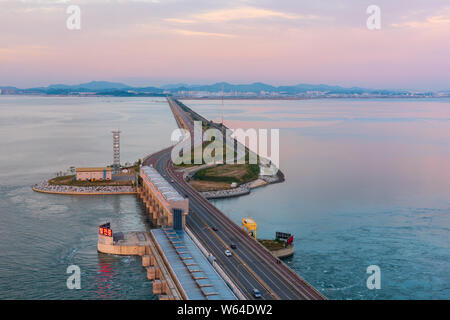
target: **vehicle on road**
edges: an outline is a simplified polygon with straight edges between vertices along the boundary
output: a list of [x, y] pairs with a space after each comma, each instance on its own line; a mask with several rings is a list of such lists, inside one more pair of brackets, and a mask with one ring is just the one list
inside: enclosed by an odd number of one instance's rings
[[219, 230], [217, 228], [213, 226], [212, 229], [212, 230], [217, 231]]
[[230, 250], [225, 250], [225, 255], [229, 257], [233, 255], [232, 254]]
[[236, 249], [238, 247], [234, 244], [232, 244], [229, 246], [233, 249]]
[[253, 291], [253, 294], [255, 298], [261, 298], [261, 294], [259, 290], [255, 288], [251, 291]]

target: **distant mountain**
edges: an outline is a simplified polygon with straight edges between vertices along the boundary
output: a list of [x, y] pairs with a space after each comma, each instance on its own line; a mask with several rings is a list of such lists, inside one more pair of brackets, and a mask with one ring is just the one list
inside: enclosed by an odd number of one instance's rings
[[160, 86], [160, 88], [168, 90], [169, 89], [171, 89], [183, 87], [189, 87], [189, 85], [184, 83], [179, 83], [177, 84], [169, 84]]
[[262, 91], [272, 91], [276, 90], [276, 87], [262, 83], [242, 84], [238, 84], [236, 85], [225, 82], [220, 82], [210, 85], [197, 85], [177, 87], [172, 88], [171, 91], [198, 91], [217, 92], [221, 92], [222, 90], [226, 92], [253, 92], [258, 93]]
[[[57, 84], [53, 84], [46, 87], [41, 87], [25, 89], [20, 89], [13, 87], [0, 87], [1, 94], [38, 94], [61, 95], [101, 95], [124, 96], [160, 96], [171, 95], [181, 97], [195, 96], [198, 97], [218, 96], [223, 92], [228, 97], [328, 97], [334, 97], [381, 96], [433, 96], [432, 92], [414, 93], [407, 90], [382, 90], [353, 87], [348, 88], [323, 84], [300, 84], [288, 86], [275, 86], [259, 82], [248, 84], [231, 84], [226, 82], [222, 82], [206, 85], [190, 85], [182, 83], [164, 85], [159, 88], [150, 86], [146, 87], [134, 87], [122, 83], [103, 81], [91, 81], [91, 82], [73, 85]], [[446, 96], [448, 92], [443, 91]]]
[[0, 86], [0, 89], [11, 90], [18, 90], [18, 88], [11, 86]]
[[[147, 95], [162, 95], [163, 89], [152, 87], [147, 87], [137, 88], [121, 83], [102, 81], [91, 81], [91, 82], [73, 85], [57, 84], [53, 84], [46, 87], [40, 87], [24, 89], [16, 89], [16, 92], [20, 94], [39, 94], [62, 95], [90, 94], [103, 95], [124, 96]], [[7, 91], [11, 93], [11, 90]]]
[[1, 94], [17, 94], [19, 91], [19, 89], [15, 87], [9, 86], [0, 86], [0, 90]]
[[133, 91], [140, 93], [154, 93], [163, 94], [164, 90], [160, 88], [154, 87], [137, 87], [139, 88], [134, 88], [130, 90]]
[[222, 89], [224, 92], [249, 93], [260, 94], [261, 92], [270, 93], [274, 93], [290, 95], [295, 95], [308, 92], [325, 92], [329, 94], [357, 94], [378, 92], [379, 90], [368, 89], [356, 87], [346, 88], [338, 86], [333, 86], [322, 84], [315, 85], [313, 84], [301, 84], [290, 86], [274, 86], [259, 82], [248, 84], [230, 84], [226, 82], [221, 82], [210, 85], [201, 85], [183, 86], [179, 87], [173, 86], [168, 91], [172, 92], [191, 91], [200, 91], [216, 93], [222, 92]]
[[91, 81], [91, 82], [75, 85], [71, 85], [57, 84], [48, 86], [47, 88], [51, 90], [75, 90], [84, 89], [96, 91], [101, 90], [122, 89], [126, 89], [133, 88], [123, 83], [108, 82], [106, 81]]
[[[259, 82], [248, 84], [232, 84], [225, 82], [221, 82], [209, 85], [195, 85], [176, 87], [174, 84], [170, 89], [166, 89], [166, 92], [174, 95], [187, 96], [191, 95], [198, 96], [207, 96], [208, 93], [216, 96], [223, 91], [226, 96], [242, 96], [279, 97], [302, 97], [345, 96], [349, 97], [362, 95], [379, 96], [411, 96], [411, 92], [406, 90], [388, 90], [370, 89], [358, 87], [353, 87], [347, 88], [339, 86], [332, 86], [324, 84], [300, 84], [288, 86], [275, 86]], [[434, 94], [425, 91], [422, 96], [429, 96]], [[420, 95], [415, 92], [414, 95]]]

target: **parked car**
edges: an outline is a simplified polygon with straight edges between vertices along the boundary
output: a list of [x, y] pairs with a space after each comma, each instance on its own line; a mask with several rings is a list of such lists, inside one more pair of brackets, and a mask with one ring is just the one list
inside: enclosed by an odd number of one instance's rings
[[233, 255], [232, 254], [230, 250], [225, 250], [225, 255], [229, 257]]
[[253, 290], [253, 294], [255, 298], [261, 298], [261, 294], [259, 290], [255, 288]]

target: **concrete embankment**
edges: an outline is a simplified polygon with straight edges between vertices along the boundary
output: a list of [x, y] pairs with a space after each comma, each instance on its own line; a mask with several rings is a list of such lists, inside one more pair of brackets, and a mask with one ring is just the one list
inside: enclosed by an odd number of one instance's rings
[[255, 180], [241, 185], [235, 188], [223, 190], [200, 192], [202, 196], [208, 199], [214, 199], [236, 197], [250, 194], [252, 189], [264, 186], [269, 184], [281, 182], [278, 176], [261, 176]]
[[270, 250], [270, 251], [275, 257], [280, 258], [285, 258], [293, 255], [294, 253], [294, 246], [292, 245], [285, 248], [280, 249], [276, 250]]
[[241, 186], [232, 189], [220, 190], [212, 191], [200, 192], [201, 195], [207, 199], [214, 199], [227, 198], [236, 197], [244, 195], [250, 194], [250, 188]]
[[185, 180], [189, 180], [193, 177], [196, 172], [203, 169], [212, 168], [217, 166], [217, 164], [204, 164], [200, 165], [197, 165], [190, 167], [180, 169], [183, 171], [183, 177]]
[[[268, 176], [261, 176], [257, 179], [241, 185], [235, 188], [219, 190], [209, 191], [200, 192], [201, 195], [207, 199], [214, 199], [236, 197], [250, 194], [252, 189], [264, 186], [269, 184], [276, 183], [284, 181], [284, 175], [279, 171], [278, 175]], [[195, 173], [200, 170], [208, 168], [212, 168], [217, 166], [217, 164], [205, 164], [184, 168], [178, 169], [183, 172], [183, 178], [187, 181], [191, 180]]]
[[210, 260], [211, 256], [204, 253], [190, 234], [182, 230], [175, 230], [171, 228], [154, 229], [149, 232], [112, 232], [108, 223], [99, 227], [98, 243], [97, 247], [99, 252], [117, 255], [137, 255], [142, 257], [142, 266], [147, 269], [147, 278], [153, 282], [153, 294], [158, 295], [160, 299], [171, 300], [233, 300], [237, 297], [227, 280], [217, 271], [221, 268], [214, 265], [214, 261]]
[[[214, 199], [236, 197], [250, 194], [252, 189], [270, 184], [283, 182], [285, 179], [284, 175], [281, 170], [277, 170], [277, 173], [273, 175], [261, 175], [257, 180], [243, 184], [236, 188], [211, 191], [200, 192], [201, 195], [207, 199]], [[203, 123], [207, 123], [218, 130], [228, 129], [224, 124], [218, 124], [208, 120], [181, 102], [176, 99], [176, 103], [181, 110], [179, 110], [190, 116], [189, 120], [202, 121]], [[207, 164], [181, 169], [185, 180], [189, 180], [197, 171], [202, 169], [217, 166], [213, 164]], [[179, 115], [179, 112], [169, 99], [169, 104], [179, 126], [188, 130], [191, 126], [185, 123], [185, 119]], [[275, 167], [267, 159], [263, 162], [267, 164], [266, 169], [273, 168]], [[242, 145], [246, 152], [251, 152], [247, 146], [241, 144], [239, 141], [235, 140], [237, 145]]]
[[36, 192], [46, 193], [50, 194], [73, 195], [114, 195], [133, 194], [137, 194], [135, 187], [127, 186], [100, 186], [96, 187], [92, 186], [88, 187], [73, 186], [55, 185], [51, 185], [47, 182], [43, 182], [32, 186], [32, 190]]
[[147, 279], [153, 281], [153, 294], [158, 295], [160, 300], [179, 300], [186, 299], [186, 294], [176, 278], [168, 268], [161, 253], [157, 248], [151, 233], [145, 232], [128, 232], [126, 233], [118, 232], [113, 233], [109, 236], [99, 234], [97, 248], [99, 252], [107, 254], [120, 255], [137, 255], [142, 257], [142, 266], [147, 269]]

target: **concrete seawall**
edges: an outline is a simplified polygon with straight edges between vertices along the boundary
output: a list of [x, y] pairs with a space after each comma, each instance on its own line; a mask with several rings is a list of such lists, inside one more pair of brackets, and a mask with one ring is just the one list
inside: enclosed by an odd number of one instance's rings
[[68, 195], [116, 195], [133, 194], [137, 194], [135, 187], [127, 186], [113, 186], [91, 187], [65, 186], [59, 186], [51, 185], [47, 183], [35, 184], [37, 185], [32, 186], [32, 190], [36, 192], [51, 194]]
[[258, 188], [264, 186], [271, 184], [276, 183], [282, 182], [277, 174], [276, 176], [264, 177], [260, 177], [256, 180], [243, 184], [235, 188], [222, 190], [210, 191], [200, 192], [201, 195], [207, 199], [211, 199], [228, 198], [241, 196], [250, 194], [252, 189]]
[[[238, 188], [232, 189], [203, 192], [199, 193], [207, 199], [214, 199], [236, 197], [249, 194], [251, 189], [265, 185], [284, 182], [285, 178], [284, 174], [279, 168], [273, 176], [260, 176], [258, 180], [262, 178], [266, 183], [253, 186], [249, 186], [252, 182], [239, 186], [247, 190], [239, 190]], [[208, 120], [190, 108], [180, 101], [175, 100], [179, 107], [195, 121], [199, 121], [204, 122], [221, 131], [224, 129], [230, 129], [223, 124], [218, 124]], [[178, 116], [177, 110], [176, 110], [169, 101], [169, 104], [179, 126], [189, 130], [189, 126], [184, 123], [182, 119]], [[191, 176], [199, 169], [190, 169], [185, 172], [184, 179], [193, 177]], [[246, 145], [242, 145], [240, 142], [234, 139], [237, 144], [243, 146], [246, 152], [252, 152]], [[271, 162], [266, 159], [264, 162], [269, 164], [271, 168]], [[205, 166], [199, 166], [199, 168], [205, 168], [209, 165]]]
[[294, 253], [294, 247], [292, 244], [291, 246], [277, 250], [270, 251], [275, 257], [280, 258], [285, 258], [293, 255]]
[[142, 266], [147, 270], [147, 279], [153, 281], [153, 294], [158, 295], [160, 300], [222, 300], [235, 300], [236, 296], [230, 286], [229, 279], [222, 273], [217, 272], [221, 268], [213, 263], [198, 245], [198, 240], [192, 237], [191, 233], [169, 228], [153, 229], [149, 232], [138, 231], [134, 232], [113, 232], [108, 223], [99, 227], [97, 250], [102, 253], [117, 255], [136, 255], [142, 257]]
[[142, 257], [142, 265], [147, 271], [147, 279], [153, 281], [153, 294], [158, 295], [160, 300], [179, 300], [186, 299], [186, 295], [178, 281], [178, 280], [168, 268], [162, 252], [158, 249], [155, 241], [151, 234], [146, 232], [129, 232], [125, 233], [119, 232], [107, 236], [99, 234], [98, 237], [97, 250], [102, 253], [106, 254], [121, 255], [127, 255], [125, 256], [136, 255]]

